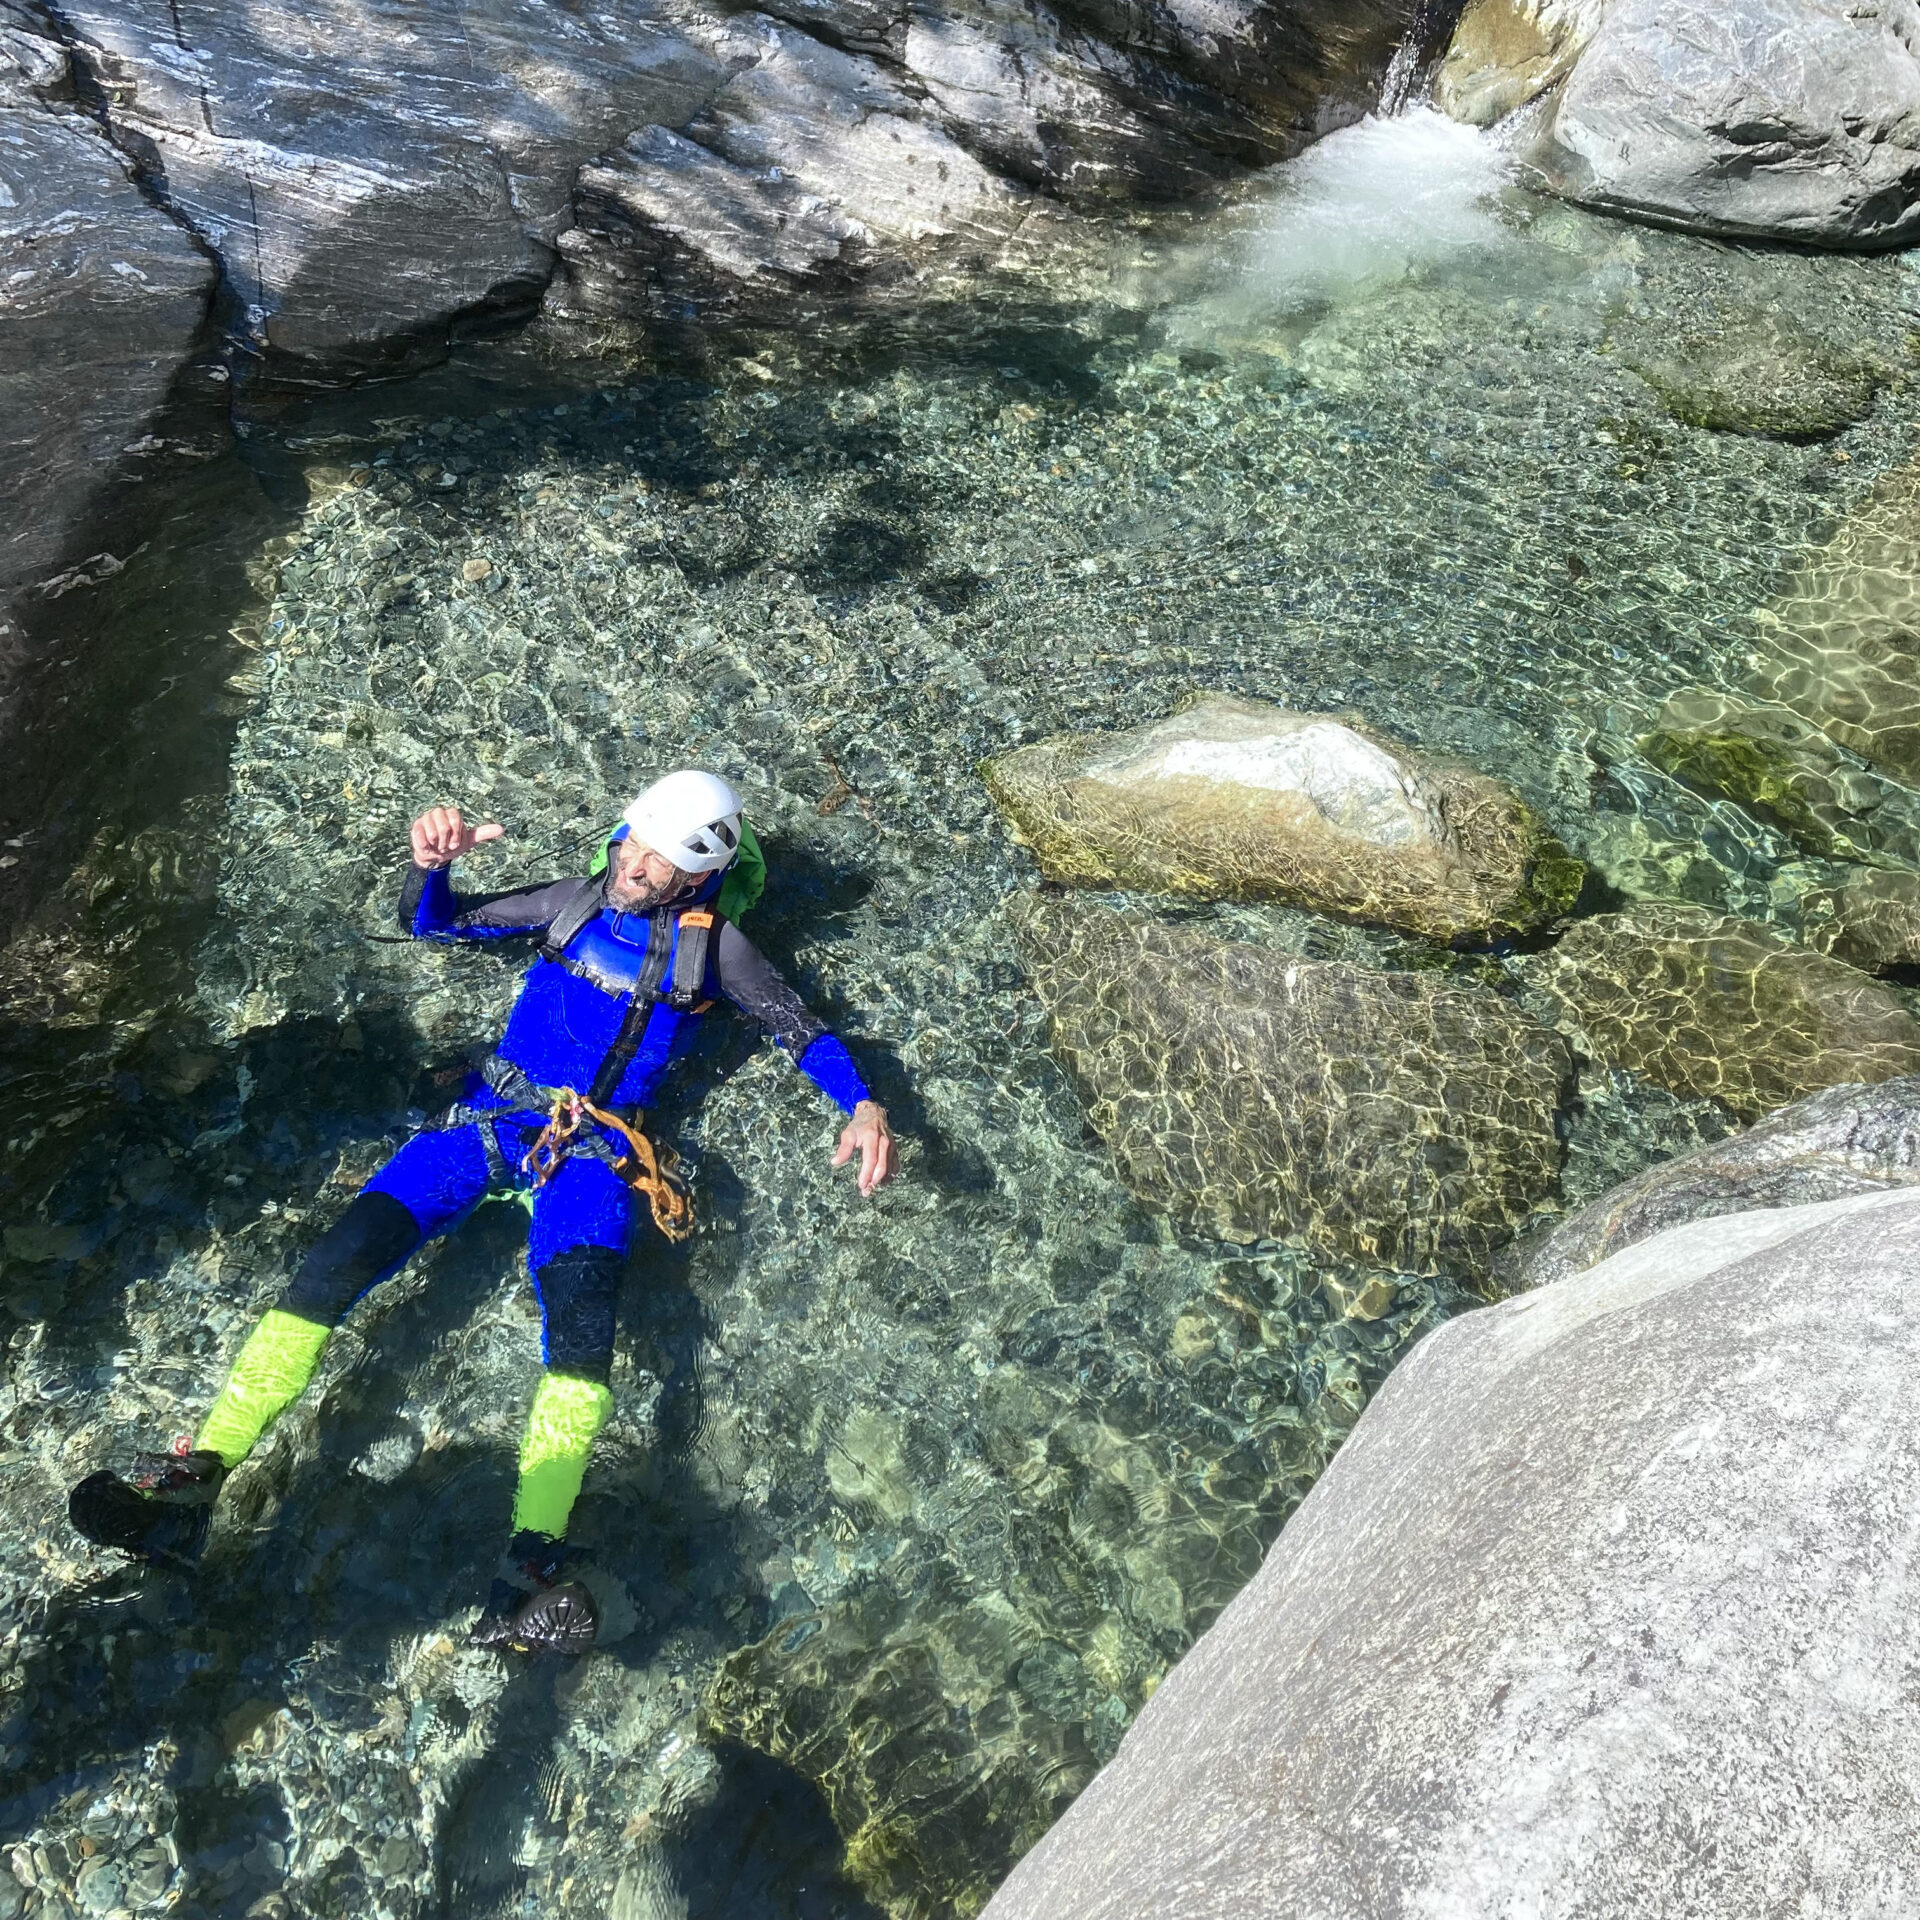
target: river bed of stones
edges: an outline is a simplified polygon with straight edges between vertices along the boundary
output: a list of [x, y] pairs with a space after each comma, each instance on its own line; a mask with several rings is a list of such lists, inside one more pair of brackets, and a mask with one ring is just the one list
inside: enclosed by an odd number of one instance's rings
[[[1207, 306], [1208, 258], [1141, 259], [1135, 303], [936, 347], [743, 339], [696, 371], [640, 366], [585, 394], [348, 418], [259, 431], [304, 467], [308, 501], [257, 563], [263, 594], [235, 643], [225, 766], [197, 799], [98, 841], [69, 900], [114, 952], [178, 949], [139, 989], [71, 980], [47, 1030], [118, 1019], [126, 1037], [83, 1152], [21, 1202], [5, 1235], [0, 1558], [0, 1920], [19, 1914], [692, 1917], [967, 1914], [1093, 1773], [1165, 1671], [1235, 1592], [1407, 1344], [1473, 1302], [1472, 1275], [1393, 1272], [1282, 1240], [1226, 1245], [1130, 1194], [1051, 1050], [1006, 911], [1038, 878], [993, 812], [977, 764], [1058, 731], [1131, 727], [1203, 689], [1340, 712], [1510, 780], [1617, 903], [1679, 900], [1794, 928], [1807, 856], [1757, 817], [1686, 787], [1635, 747], [1670, 694], [1737, 679], [1757, 607], [1913, 444], [1913, 277], [1903, 261], [1772, 256], [1597, 221], [1506, 195], [1485, 244], [1387, 274]], [[353, 1313], [307, 1399], [235, 1479], [196, 1580], [111, 1567], [65, 1527], [68, 1483], [190, 1426], [309, 1238], [447, 1092], [511, 1003], [514, 960], [401, 941], [392, 914], [411, 815], [450, 801], [507, 828], [463, 876], [482, 889], [571, 870], [647, 777], [691, 761], [737, 781], [773, 875], [748, 928], [847, 1040], [902, 1134], [902, 1178], [867, 1203], [828, 1164], [838, 1120], [783, 1058], [719, 1019], [660, 1121], [693, 1167], [702, 1231], [685, 1251], [644, 1250], [627, 1288], [614, 1400], [574, 1531], [628, 1598], [589, 1659], [516, 1669], [461, 1643], [507, 1524], [515, 1444], [539, 1366], [518, 1207], [491, 1204]], [[1111, 902], [1228, 937], [1528, 998], [1538, 955], [1459, 951], [1290, 908], [1131, 896]], [[1648, 1163], [1734, 1126], [1729, 1111], [1584, 1058], [1549, 1220]], [[1869, 373], [1854, 423], [1793, 436], [1688, 424], [1674, 382], [1715, 362], [1716, 327], [1798, 379], [1812, 356]], [[24, 1083], [58, 1126], [52, 1069]]]

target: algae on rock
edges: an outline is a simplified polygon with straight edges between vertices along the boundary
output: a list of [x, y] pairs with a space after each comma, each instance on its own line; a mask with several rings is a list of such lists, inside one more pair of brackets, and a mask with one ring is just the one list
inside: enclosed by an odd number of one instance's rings
[[1851, 1081], [1871, 1083], [1920, 1070], [1920, 1024], [1886, 987], [1856, 969], [1797, 945], [1771, 926], [1668, 903], [1641, 903], [1628, 911], [1576, 922], [1545, 961], [1540, 983], [1600, 1057], [1679, 1094], [1714, 1099], [1749, 1121], [1823, 1087]]
[[1877, 852], [1920, 864], [1920, 793], [1850, 762], [1827, 735], [1786, 707], [1761, 707], [1709, 689], [1694, 689], [1672, 697], [1638, 747], [1649, 759], [1696, 792], [1732, 800], [1818, 857], [1847, 859]]
[[1234, 1243], [1294, 1235], [1319, 1248], [1414, 1273], [1453, 1267], [1475, 1273], [1557, 1179], [1562, 1153], [1556, 1126], [1573, 1068], [1563, 1041], [1503, 999], [1420, 973], [1388, 973], [1225, 941], [1057, 896], [1018, 901], [1014, 926], [1031, 980], [1048, 1012], [1053, 1048], [1080, 1088], [1092, 1121], [1136, 1194]]
[[1396, 926], [1444, 940], [1485, 938], [1538, 927], [1571, 907], [1585, 871], [1513, 790], [1458, 763], [1421, 754], [1347, 716], [1297, 713], [1259, 702], [1210, 694], [1157, 722], [1120, 734], [1063, 734], [999, 757], [982, 768], [989, 791], [1017, 835], [1033, 847], [1046, 878], [1072, 885], [1139, 888], [1210, 898], [1274, 900]]

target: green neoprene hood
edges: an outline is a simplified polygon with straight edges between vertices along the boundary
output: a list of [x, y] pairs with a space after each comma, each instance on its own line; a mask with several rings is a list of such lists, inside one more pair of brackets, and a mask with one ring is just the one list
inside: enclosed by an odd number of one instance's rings
[[[767, 873], [765, 859], [751, 825], [742, 818], [739, 846], [734, 859], [726, 871], [715, 905], [716, 911], [724, 918], [736, 924], [757, 902], [764, 891]], [[592, 877], [605, 871], [616, 827], [603, 839], [589, 870]]]

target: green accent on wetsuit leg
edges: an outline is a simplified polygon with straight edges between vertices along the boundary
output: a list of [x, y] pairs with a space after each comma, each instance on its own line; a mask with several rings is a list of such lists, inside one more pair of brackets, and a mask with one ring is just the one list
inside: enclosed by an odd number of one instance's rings
[[230, 1470], [243, 1461], [281, 1412], [304, 1392], [332, 1329], [276, 1308], [268, 1311], [240, 1350], [227, 1380], [204, 1421], [195, 1444], [198, 1450], [215, 1452]]
[[523, 1437], [512, 1525], [514, 1533], [530, 1531], [561, 1540], [582, 1483], [592, 1442], [610, 1413], [612, 1397], [606, 1385], [573, 1375], [547, 1372], [539, 1384]]

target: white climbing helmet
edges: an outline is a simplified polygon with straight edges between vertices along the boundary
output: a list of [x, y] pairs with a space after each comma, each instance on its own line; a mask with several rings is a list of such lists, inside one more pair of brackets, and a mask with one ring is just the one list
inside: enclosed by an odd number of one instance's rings
[[689, 873], [712, 873], [728, 866], [738, 851], [742, 821], [742, 798], [725, 780], [704, 771], [684, 769], [668, 774], [641, 791], [622, 816], [634, 839]]

